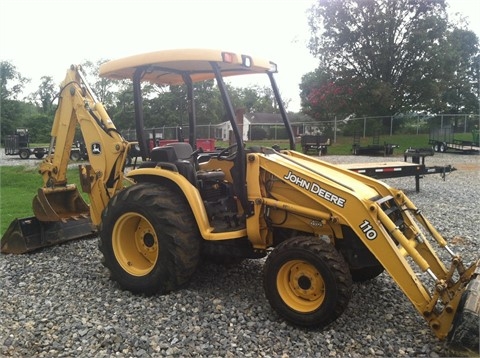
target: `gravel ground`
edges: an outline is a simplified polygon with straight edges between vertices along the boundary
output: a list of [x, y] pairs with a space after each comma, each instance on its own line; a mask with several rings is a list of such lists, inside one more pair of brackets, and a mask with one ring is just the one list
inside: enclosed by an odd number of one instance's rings
[[[372, 281], [354, 284], [353, 296], [347, 309], [340, 318], [323, 330], [305, 330], [288, 325], [275, 314], [267, 303], [262, 286], [262, 260], [248, 260], [237, 266], [227, 268], [211, 264], [202, 264], [188, 287], [165, 296], [143, 297], [121, 290], [110, 278], [100, 262], [101, 258], [95, 238], [45, 249], [32, 255], [0, 255], [0, 356], [57, 357], [150, 357], [161, 356], [184, 357], [332, 357], [417, 356], [436, 357], [449, 355], [444, 342], [439, 341], [390, 277], [384, 273]], [[478, 257], [480, 212], [478, 206], [480, 195], [478, 190], [480, 163], [478, 155], [437, 154], [426, 159], [427, 165], [452, 165], [458, 169], [443, 181], [438, 174], [425, 176], [421, 181], [421, 193], [415, 193], [414, 178], [385, 179], [388, 184], [401, 188], [450, 242], [453, 249], [463, 255], [468, 264]], [[404, 158], [379, 158], [344, 156], [324, 156], [323, 160], [339, 163], [400, 160]], [[1, 165], [38, 164], [38, 160], [23, 161], [13, 158], [2, 158]]]

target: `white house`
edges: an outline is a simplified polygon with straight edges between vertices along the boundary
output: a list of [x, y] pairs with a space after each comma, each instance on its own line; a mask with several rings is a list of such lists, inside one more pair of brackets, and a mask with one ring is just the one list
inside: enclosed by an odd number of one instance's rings
[[[215, 125], [215, 139], [225, 141], [229, 141], [232, 130], [232, 126], [230, 122], [226, 121], [219, 124]], [[244, 115], [243, 120], [243, 125], [240, 124], [239, 126], [243, 127], [243, 140], [246, 141], [248, 140], [248, 135], [250, 126], [250, 122]]]

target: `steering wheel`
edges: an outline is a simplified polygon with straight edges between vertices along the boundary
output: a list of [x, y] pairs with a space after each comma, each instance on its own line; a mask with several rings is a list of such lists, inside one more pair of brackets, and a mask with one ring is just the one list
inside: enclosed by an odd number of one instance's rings
[[226, 160], [231, 161], [235, 158], [237, 153], [236, 151], [232, 153], [228, 154], [232, 149], [237, 148], [237, 144], [233, 144], [226, 148], [225, 148], [218, 153], [217, 155], [217, 159], [220, 160]]

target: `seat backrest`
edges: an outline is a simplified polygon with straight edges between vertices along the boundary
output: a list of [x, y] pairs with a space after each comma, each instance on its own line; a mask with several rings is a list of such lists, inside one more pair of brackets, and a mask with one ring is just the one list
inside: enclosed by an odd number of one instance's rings
[[171, 142], [173, 143], [168, 143], [167, 146], [172, 147], [176, 150], [175, 151], [176, 155], [179, 160], [185, 160], [189, 162], [193, 165], [195, 171], [199, 171], [199, 167], [197, 155], [193, 155], [194, 152], [192, 146], [187, 142]]
[[197, 179], [196, 174], [197, 166], [195, 162], [196, 158], [192, 157], [193, 150], [190, 144], [186, 142], [172, 142], [174, 143], [169, 143], [165, 146], [172, 148], [175, 152], [177, 159], [175, 162], [180, 174], [187, 178], [194, 186], [197, 186]]
[[172, 142], [174, 143], [169, 143], [165, 146], [174, 148], [177, 158], [181, 160], [187, 160], [191, 161], [193, 152], [193, 150], [190, 144], [186, 142]]
[[182, 175], [195, 186], [197, 186], [196, 170], [193, 161], [192, 155], [193, 151], [189, 143], [177, 142], [179, 143], [171, 143], [164, 146], [156, 147], [151, 150], [150, 158], [150, 162], [145, 163], [144, 167], [153, 167], [162, 162], [165, 163], [171, 163], [178, 171]]
[[152, 162], [168, 162], [173, 163], [178, 160], [175, 149], [172, 147], [166, 146], [162, 146], [160, 147], [156, 147], [152, 149], [150, 154], [150, 158]]

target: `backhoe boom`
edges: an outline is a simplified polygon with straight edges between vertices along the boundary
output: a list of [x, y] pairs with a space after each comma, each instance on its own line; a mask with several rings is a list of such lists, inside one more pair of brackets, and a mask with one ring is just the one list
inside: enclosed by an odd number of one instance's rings
[[[129, 144], [116, 129], [102, 104], [98, 101], [85, 80], [80, 67], [71, 65], [60, 88], [59, 101], [51, 131], [51, 141], [49, 154], [40, 165], [39, 169], [44, 184], [32, 201], [32, 206], [35, 217], [14, 220], [2, 239], [2, 252], [23, 253], [69, 240], [92, 236], [96, 231], [96, 226], [100, 224], [102, 212], [108, 202], [123, 186], [123, 171]], [[90, 205], [85, 202], [75, 184], [68, 184], [67, 172], [71, 149], [74, 142], [77, 126], [88, 151], [89, 164], [79, 166], [80, 179], [83, 191], [88, 193]]]
[[[100, 216], [109, 199], [123, 186], [123, 170], [129, 144], [116, 129], [102, 104], [98, 101], [85, 80], [80, 68], [73, 66], [67, 72], [66, 78], [62, 83], [59, 98], [59, 104], [55, 116], [51, 133], [52, 137], [52, 143], [56, 149], [54, 154], [48, 156], [40, 165], [40, 172], [43, 178], [46, 197], [50, 196], [66, 187], [67, 183], [66, 175], [71, 148], [74, 141], [75, 130], [79, 125], [81, 134], [86, 146], [90, 165], [80, 167], [80, 172], [83, 190], [89, 194], [91, 220], [97, 226], [100, 222]], [[42, 221], [55, 221], [45, 218], [43, 212], [35, 212], [35, 217], [42, 217]], [[80, 213], [66, 211], [66, 215], [75, 216]], [[76, 195], [76, 188], [71, 188], [71, 195]], [[54, 208], [57, 212], [62, 211]]]

